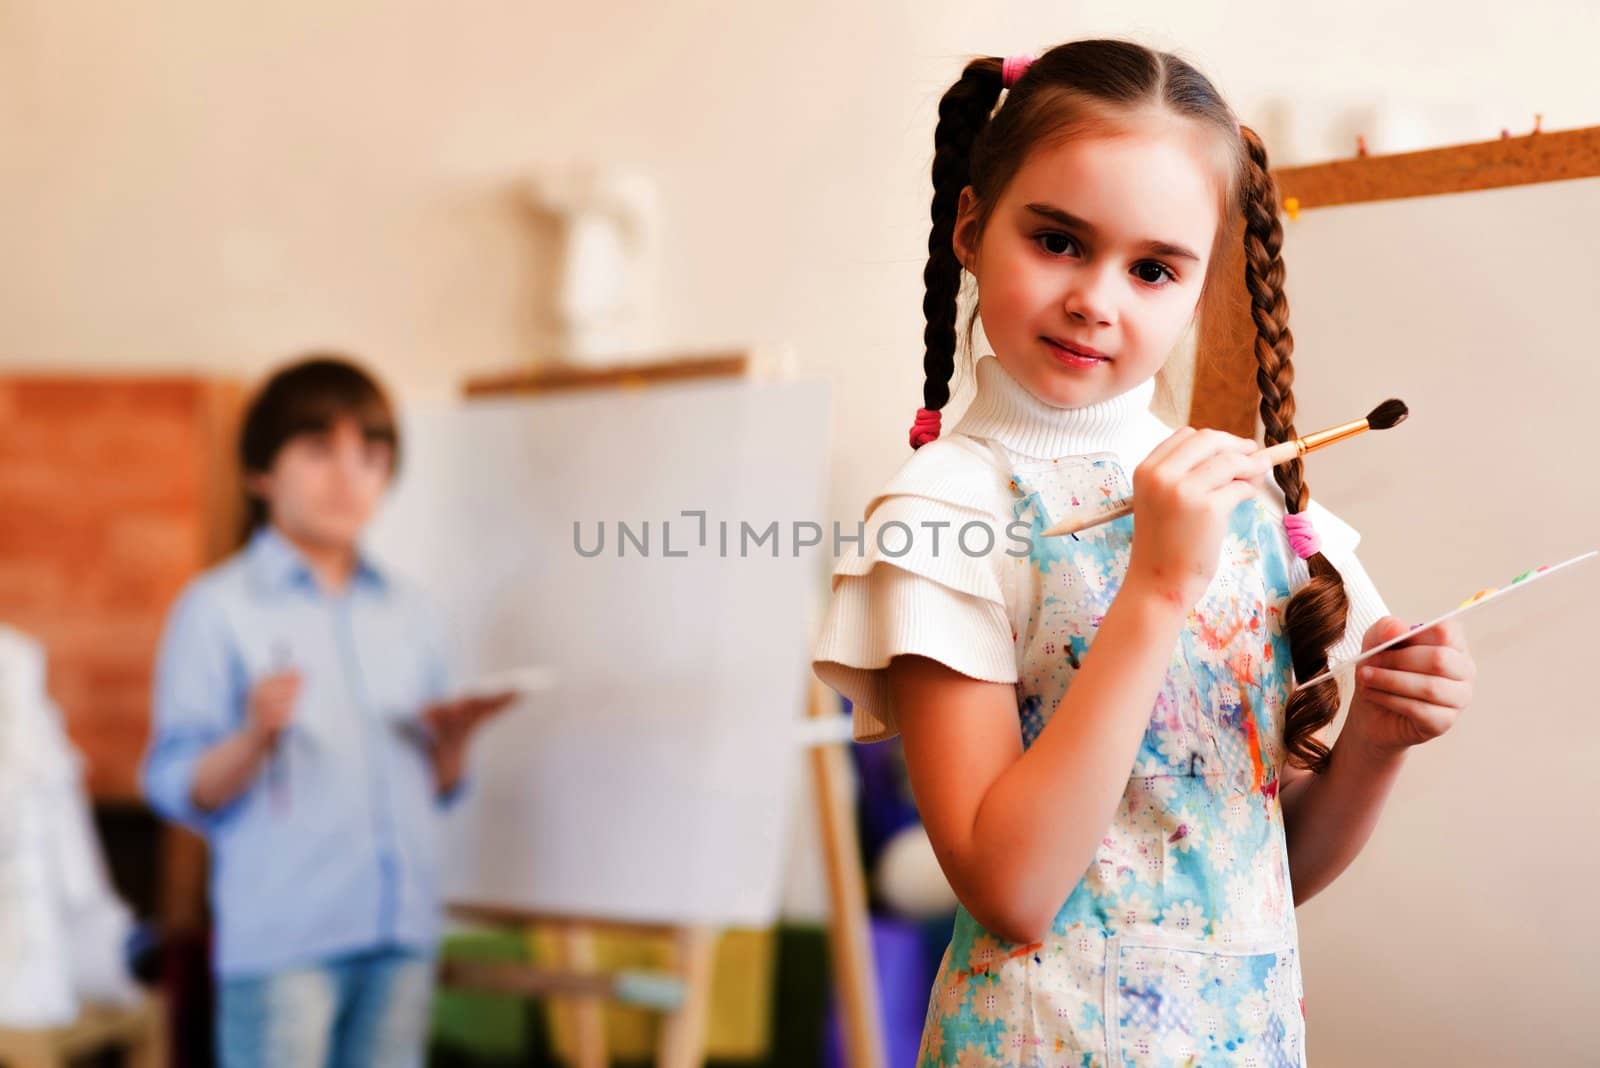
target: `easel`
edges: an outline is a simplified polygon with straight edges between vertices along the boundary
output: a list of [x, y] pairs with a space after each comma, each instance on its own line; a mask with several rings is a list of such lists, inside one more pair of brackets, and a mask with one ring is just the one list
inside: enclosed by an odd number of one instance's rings
[[[701, 926], [653, 925], [585, 917], [539, 915], [460, 903], [451, 913], [467, 921], [522, 928], [535, 924], [553, 929], [558, 959], [553, 966], [453, 961], [441, 968], [441, 985], [490, 992], [556, 998], [572, 1029], [578, 1068], [596, 1068], [607, 1063], [602, 1007], [609, 1001], [658, 1012], [664, 1021], [655, 1062], [661, 1068], [694, 1068], [705, 1061], [706, 1032], [717, 930]], [[856, 1068], [884, 1068], [886, 1056], [866, 905], [866, 892], [853, 813], [836, 801], [849, 774], [839, 743], [849, 743], [848, 724], [837, 713], [837, 699], [814, 678], [809, 689], [807, 729], [799, 741], [810, 748], [810, 775], [828, 879], [830, 959], [844, 1027], [849, 1063]], [[474, 379], [466, 384], [467, 397], [522, 396], [559, 390], [628, 387], [709, 377], [742, 377], [749, 372], [749, 358], [741, 353], [593, 369], [532, 371]], [[672, 963], [665, 971], [601, 972], [595, 965], [594, 934], [605, 930], [670, 939]]]
[[167, 1042], [164, 1001], [158, 996], [148, 994], [132, 1007], [85, 1006], [75, 1021], [63, 1027], [31, 1030], [0, 1029], [0, 1064], [8, 1068], [66, 1068], [81, 1058], [111, 1050], [120, 1050], [129, 1068], [165, 1068], [167, 1061]]
[[[1536, 132], [1524, 136], [1385, 156], [1368, 156], [1272, 170], [1280, 201], [1297, 211], [1338, 205], [1493, 189], [1520, 185], [1600, 176], [1600, 126], [1568, 131]], [[1230, 242], [1217, 269], [1228, 284], [1211, 287], [1202, 314], [1190, 423], [1249, 437], [1255, 433], [1259, 395], [1256, 383], [1255, 328], [1245, 287], [1242, 242]]]
[[[659, 1068], [687, 1068], [704, 1062], [705, 1033], [716, 933], [712, 928], [631, 923], [599, 919], [544, 915], [485, 907], [457, 905], [450, 909], [455, 917], [484, 925], [522, 928], [537, 925], [551, 930], [557, 947], [554, 967], [534, 967], [515, 963], [448, 961], [441, 967], [440, 985], [479, 991], [558, 999], [563, 1005], [575, 1039], [577, 1066], [584, 1068], [607, 1064], [602, 1008], [607, 1000], [659, 1012], [664, 1020], [656, 1061]], [[601, 972], [595, 966], [594, 935], [603, 931], [670, 939], [673, 951], [672, 968], [662, 972]]]
[[[1431, 575], [1465, 574], [1463, 559], [1525, 538], [1487, 520], [1453, 553], [1407, 551], [1417, 539], [1410, 515], [1425, 515], [1432, 529], [1461, 529], [1481, 515], [1480, 488], [1510, 485], [1503, 468], [1480, 464], [1483, 453], [1504, 452], [1508, 466], [1526, 454], [1590, 456], [1551, 434], [1591, 423], [1592, 392], [1574, 364], [1588, 359], [1590, 301], [1572, 301], [1573, 290], [1595, 291], [1596, 271], [1584, 256], [1576, 257], [1578, 282], [1542, 301], [1535, 282], [1501, 286], [1502, 275], [1520, 282], [1522, 263], [1564, 262], [1567, 250], [1595, 244], [1593, 204], [1600, 177], [1600, 126], [1495, 139], [1401, 154], [1358, 157], [1274, 170], [1286, 237], [1291, 329], [1296, 331], [1297, 392], [1320, 398], [1336, 382], [1338, 407], [1324, 407], [1309, 425], [1321, 425], [1329, 410], [1357, 410], [1388, 394], [1414, 403], [1412, 437], [1368, 446], [1368, 459], [1332, 453], [1309, 468], [1314, 494], [1330, 484], [1349, 495], [1365, 466], [1376, 474], [1396, 459], [1393, 484], [1380, 475], [1353, 497], [1324, 502], [1394, 519], [1367, 532], [1360, 554], [1397, 605], [1429, 588]], [[1302, 918], [1306, 985], [1334, 990], [1310, 1018], [1311, 1061], [1371, 1063], [1380, 1021], [1403, 1020], [1398, 1033], [1438, 1034], [1427, 1059], [1437, 1063], [1553, 1063], [1563, 1059], [1567, 1022], [1586, 1013], [1595, 941], [1556, 919], [1490, 948], [1457, 935], [1503, 914], [1506, 904], [1487, 893], [1461, 903], [1440, 923], [1395, 921], [1402, 934], [1369, 925], [1369, 950], [1349, 947], [1343, 932], [1368, 921], [1360, 901], [1380, 912], [1390, 887], [1403, 886], [1418, 900], [1455, 892], [1456, 879], [1430, 876], [1458, 869], [1457, 856], [1482, 853], [1497, 836], [1525, 857], [1562, 849], [1569, 832], [1561, 819], [1488, 824], [1495, 801], [1470, 797], [1480, 767], [1512, 763], [1522, 733], [1481, 714], [1435, 768], [1410, 770], [1410, 827], [1473, 827], [1471, 839], [1420, 860], [1403, 849], [1368, 857], [1341, 878], [1339, 893], [1354, 908]], [[1567, 626], [1535, 636], [1530, 625], [1562, 618], [1553, 601], [1550, 615], [1501, 616], [1528, 644], [1513, 671], [1479, 660], [1486, 683], [1473, 703], [1489, 714], [1503, 707], [1571, 710], [1572, 719], [1541, 717], [1539, 737], [1558, 739], [1568, 767], [1594, 766], [1587, 686], [1556, 671], [1531, 671], [1534, 655], [1576, 667], [1589, 655], [1588, 607], [1563, 613]], [[1195, 423], [1249, 436], [1257, 426], [1253, 322], [1237, 258], [1216, 290], [1225, 305], [1202, 326], [1211, 340], [1195, 394]], [[1497, 989], [1477, 998], [1479, 960], [1491, 964], [1480, 974], [1517, 977], [1537, 968], [1551, 996], [1526, 1002], [1495, 1030], [1506, 1038], [1498, 1046], [1443, 1022], [1505, 1014]], [[1491, 234], [1466, 264], [1451, 264], [1425, 303], [1413, 304], [1380, 262], [1371, 278], [1359, 273], [1367, 260], [1432, 265], [1455, 236]], [[1593, 482], [1574, 459], [1574, 489], [1528, 524], [1527, 539], [1595, 529]], [[1391, 296], [1408, 323], [1365, 355], [1330, 347], [1329, 307], [1352, 309], [1338, 336], [1364, 340], [1382, 329]], [[1541, 812], [1582, 812], [1579, 781], [1553, 776], [1560, 787], [1538, 793]], [[1517, 382], [1498, 382], [1498, 355], [1451, 344], [1467, 331], [1503, 342]], [[1426, 958], [1437, 980], [1415, 1004], [1405, 1003], [1414, 986], [1395, 962]], [[1474, 433], [1477, 407], [1495, 416], [1481, 452], [1457, 448]], [[1350, 285], [1297, 302], [1294, 285], [1339, 286], [1341, 271], [1351, 273]], [[1301, 306], [1321, 304], [1317, 332], [1302, 333]], [[1540, 207], [1521, 240], [1507, 238], [1531, 204]], [[1493, 649], [1484, 630], [1469, 626], [1477, 657]], [[1542, 319], [1530, 345], [1509, 324]], [[1526, 405], [1525, 382], [1537, 382], [1549, 403]], [[1581, 886], [1595, 869], [1592, 862], [1563, 876]], [[1456, 288], [1476, 273], [1485, 278], [1483, 291]], [[1331, 976], [1373, 976], [1341, 990]], [[1427, 486], [1409, 495], [1428, 455]], [[1537, 689], [1521, 685], [1523, 675], [1541, 679]], [[1492, 292], [1497, 303], [1486, 307], [1478, 292]], [[1457, 309], [1445, 294], [1461, 293]]]

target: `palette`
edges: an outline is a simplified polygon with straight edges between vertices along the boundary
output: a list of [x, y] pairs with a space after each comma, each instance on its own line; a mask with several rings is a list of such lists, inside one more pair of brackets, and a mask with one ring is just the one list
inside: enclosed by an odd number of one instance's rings
[[555, 684], [555, 673], [548, 667], [527, 666], [491, 672], [480, 677], [453, 695], [454, 699], [463, 699], [492, 697], [511, 692], [519, 697], [532, 693], [551, 689]]
[[[556, 682], [555, 672], [548, 667], [525, 666], [486, 673], [450, 695], [447, 700], [456, 701], [498, 697], [505, 694], [514, 694], [513, 708], [522, 703], [524, 698], [533, 693], [553, 689]], [[431, 745], [434, 736], [419, 713], [393, 717], [392, 724], [397, 730], [420, 744]]]
[[1451, 610], [1425, 623], [1414, 626], [1407, 633], [1399, 635], [1329, 669], [1321, 674], [1294, 687], [1295, 692], [1346, 672], [1366, 660], [1407, 641], [1418, 631], [1425, 630], [1562, 570], [1600, 554], [1600, 550], [1593, 550], [1557, 564], [1541, 567], [1521, 573], [1503, 587], [1490, 587], [1480, 590]]

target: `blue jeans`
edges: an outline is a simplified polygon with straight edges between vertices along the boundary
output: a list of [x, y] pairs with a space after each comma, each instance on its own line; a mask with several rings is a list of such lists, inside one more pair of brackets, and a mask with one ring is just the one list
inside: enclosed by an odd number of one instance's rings
[[386, 949], [339, 958], [311, 966], [242, 979], [223, 979], [218, 990], [217, 1053], [221, 1068], [421, 1068], [430, 1021], [434, 974], [434, 958], [413, 951]]

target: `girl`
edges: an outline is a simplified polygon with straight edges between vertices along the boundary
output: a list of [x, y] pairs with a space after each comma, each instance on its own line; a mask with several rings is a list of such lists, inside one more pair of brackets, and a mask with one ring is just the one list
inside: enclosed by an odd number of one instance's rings
[[391, 479], [400, 445], [392, 410], [377, 384], [359, 368], [340, 359], [316, 358], [289, 367], [269, 379], [245, 415], [239, 450], [250, 505], [248, 546], [189, 584], [172, 611], [156, 667], [153, 739], [143, 767], [143, 788], [156, 810], [206, 836], [210, 849], [215, 968], [219, 977], [217, 1049], [223, 1066], [420, 1065], [430, 1010], [433, 953], [441, 930], [437, 829], [439, 810], [459, 794], [466, 740], [479, 721], [508, 704], [509, 697], [448, 702], [443, 649], [430, 614], [416, 595], [359, 550], [359, 538]]
[[[963, 1065], [1304, 1064], [1304, 1028], [1294, 906], [1326, 886], [1361, 850], [1410, 747], [1445, 732], [1469, 701], [1475, 668], [1455, 625], [1419, 633], [1363, 670], [1338, 744], [1324, 738], [1341, 700], [1334, 682], [1289, 696], [1293, 680], [1407, 629], [1386, 610], [1354, 555], [1356, 533], [1310, 500], [1300, 463], [1278, 467], [1269, 492], [1255, 442], [1216, 431], [1166, 427], [1148, 411], [1157, 370], [1192, 321], [1222, 242], [1244, 239], [1266, 443], [1296, 436], [1276, 194], [1262, 144], [1191, 65], [1131, 43], [1095, 39], [1058, 46], [1037, 59], [975, 59], [943, 97], [935, 138], [933, 220], [925, 278], [924, 403], [910, 434], [914, 454], [869, 507], [864, 551], [837, 564], [830, 612], [814, 659], [818, 676], [852, 700], [858, 741], [901, 735], [914, 793], [937, 857], [962, 906], [930, 1000], [919, 1063]], [[953, 434], [939, 439], [939, 412], [950, 396], [962, 271], [972, 274], [991, 355], [976, 362], [976, 396]], [[1134, 493], [1135, 515], [1062, 539], [1041, 534], [1065, 513]]]

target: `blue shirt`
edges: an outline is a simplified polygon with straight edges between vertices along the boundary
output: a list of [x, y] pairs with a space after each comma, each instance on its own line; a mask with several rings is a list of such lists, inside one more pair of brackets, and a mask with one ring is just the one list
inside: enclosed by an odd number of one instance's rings
[[[209, 843], [215, 967], [223, 978], [253, 975], [382, 946], [434, 949], [440, 934], [439, 829], [442, 808], [428, 751], [414, 730], [425, 704], [447, 693], [444, 644], [424, 600], [363, 559], [342, 593], [330, 594], [318, 587], [305, 560], [280, 534], [264, 526], [241, 551], [189, 583], [169, 616], [155, 669], [153, 736], [142, 767], [142, 789], [156, 811], [203, 834]], [[248, 695], [257, 680], [292, 666], [303, 679], [293, 718], [257, 779], [231, 803], [208, 813], [195, 807], [190, 793], [198, 759], [245, 723]]]

